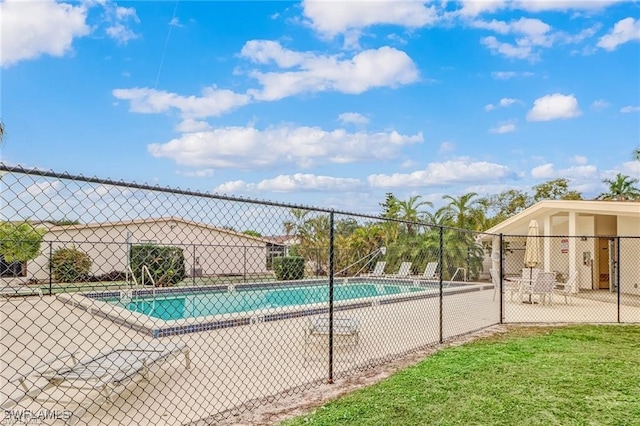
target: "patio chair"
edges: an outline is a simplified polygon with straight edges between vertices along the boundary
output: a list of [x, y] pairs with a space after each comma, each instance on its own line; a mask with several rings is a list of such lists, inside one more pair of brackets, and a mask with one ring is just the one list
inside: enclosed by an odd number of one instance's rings
[[551, 272], [539, 272], [534, 280], [528, 285], [520, 285], [520, 298], [524, 295], [529, 295], [529, 297], [538, 296], [540, 303], [545, 303], [548, 295], [548, 303], [552, 304], [552, 295], [556, 284], [555, 277], [555, 273]]
[[423, 274], [419, 276], [419, 278], [427, 280], [438, 280], [439, 278], [439, 274], [437, 274], [438, 262], [429, 262], [425, 268]]
[[574, 290], [576, 285], [577, 277], [577, 271], [573, 271], [575, 272], [570, 273], [568, 278], [561, 288], [554, 288], [554, 293], [559, 295], [564, 296], [565, 304], [568, 304], [568, 299], [573, 298]]
[[22, 286], [8, 285], [0, 285], [0, 295], [4, 297], [25, 296], [37, 295], [41, 297], [43, 296], [42, 290], [37, 287]]
[[408, 277], [410, 276], [411, 270], [412, 262], [402, 262], [397, 273], [393, 274], [388, 274], [384, 276], [392, 278]]
[[364, 277], [371, 276], [383, 276], [384, 274], [384, 270], [386, 266], [386, 261], [378, 261], [375, 266], [372, 272], [368, 273], [361, 274], [360, 276], [366, 276]]
[[[12, 397], [2, 405], [2, 409], [9, 410], [25, 398], [41, 402], [53, 401], [78, 405], [80, 410], [74, 410], [72, 416], [67, 420], [67, 424], [75, 424], [93, 403], [114, 402], [118, 394], [124, 390], [126, 386], [138, 378], [149, 379], [149, 374], [152, 367], [159, 366], [181, 354], [185, 356], [185, 368], [190, 369], [189, 348], [183, 343], [160, 343], [140, 342], [130, 344], [120, 348], [111, 349], [84, 360], [78, 360], [74, 353], [53, 358], [34, 367], [34, 372], [28, 376], [18, 376], [17, 380], [24, 391], [16, 398]], [[42, 397], [41, 394], [52, 388], [96, 391], [100, 394], [95, 398], [86, 398], [90, 400], [85, 403], [76, 399], [66, 400]], [[30, 376], [33, 382], [32, 387], [26, 382]], [[70, 394], [77, 398], [78, 393], [75, 391]]]
[[[510, 301], [513, 301], [513, 295], [519, 293], [520, 287], [520, 281], [518, 280], [515, 281], [511, 280], [503, 279], [502, 283], [503, 293], [509, 292], [510, 297]], [[493, 299], [494, 301], [497, 294], [500, 289], [500, 275], [498, 271], [492, 268], [489, 270], [492, 282], [494, 286], [494, 292]]]

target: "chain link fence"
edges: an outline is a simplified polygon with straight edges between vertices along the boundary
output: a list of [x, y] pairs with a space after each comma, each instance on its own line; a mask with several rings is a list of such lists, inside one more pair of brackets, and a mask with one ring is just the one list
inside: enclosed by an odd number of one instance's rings
[[[501, 322], [636, 322], [639, 307], [625, 290], [639, 281], [635, 266], [640, 240], [615, 237], [540, 238], [537, 245], [528, 237], [479, 234], [470, 231], [338, 211], [267, 202], [98, 179], [1, 165], [0, 279], [2, 284], [1, 401], [6, 425], [34, 421], [74, 424], [213, 424], [253, 408], [396, 359], [407, 354]], [[536, 277], [555, 270], [550, 294], [537, 292]], [[526, 246], [538, 248], [537, 262], [524, 272]], [[614, 252], [605, 281], [603, 259]], [[569, 254], [581, 262], [567, 262]]]

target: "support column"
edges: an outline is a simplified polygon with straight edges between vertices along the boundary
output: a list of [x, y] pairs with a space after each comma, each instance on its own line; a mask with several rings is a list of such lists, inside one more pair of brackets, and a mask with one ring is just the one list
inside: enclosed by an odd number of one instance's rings
[[570, 276], [577, 271], [577, 257], [576, 248], [577, 226], [577, 213], [573, 211], [569, 211], [569, 228], [568, 235], [569, 233], [568, 256], [568, 272]]
[[543, 243], [543, 251], [544, 271], [550, 271], [551, 259], [551, 253], [552, 217], [549, 213], [543, 217], [543, 234], [545, 237]]

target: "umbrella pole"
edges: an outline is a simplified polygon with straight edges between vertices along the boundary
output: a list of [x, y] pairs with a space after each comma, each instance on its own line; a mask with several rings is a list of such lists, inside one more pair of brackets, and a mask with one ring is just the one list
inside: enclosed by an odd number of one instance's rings
[[[532, 295], [530, 291], [529, 292], [529, 299], [527, 302], [526, 300], [521, 303], [533, 304], [535, 303], [532, 299]], [[532, 278], [532, 273], [533, 267], [528, 267], [530, 270], [529, 286], [532, 286], [533, 283]], [[521, 284], [524, 285], [524, 283]]]

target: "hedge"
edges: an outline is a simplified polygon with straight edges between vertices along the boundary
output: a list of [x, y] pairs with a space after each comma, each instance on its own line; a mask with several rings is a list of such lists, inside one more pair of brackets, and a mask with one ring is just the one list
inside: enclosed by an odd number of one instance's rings
[[288, 256], [286, 257], [278, 257], [274, 258], [272, 263], [274, 272], [278, 280], [298, 280], [304, 278], [305, 259], [303, 257], [295, 256]]
[[138, 282], [149, 281], [149, 277], [145, 273], [143, 278], [143, 266], [147, 267], [152, 278], [156, 286], [165, 286], [174, 285], [186, 278], [185, 260], [182, 248], [163, 246], [152, 244], [132, 245], [130, 252], [130, 266], [134, 276]]

